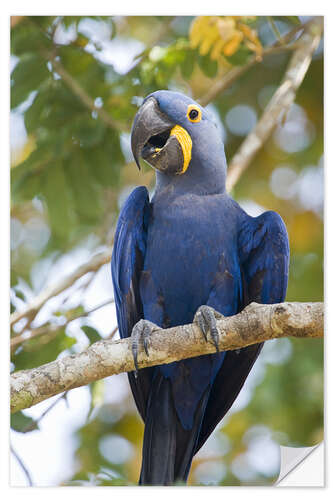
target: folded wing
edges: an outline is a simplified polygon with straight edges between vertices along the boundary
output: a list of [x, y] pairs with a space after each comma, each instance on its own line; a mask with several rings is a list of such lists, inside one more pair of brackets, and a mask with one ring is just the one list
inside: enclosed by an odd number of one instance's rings
[[[265, 303], [269, 304], [282, 302], [285, 297], [288, 279], [289, 255], [289, 247], [287, 231], [281, 218], [276, 212], [268, 211], [256, 218], [246, 217], [240, 229], [238, 237], [238, 252], [243, 282], [243, 296], [240, 311], [251, 302]], [[228, 351], [221, 368], [215, 379], [208, 402], [196, 450], [200, 449], [213, 430], [230, 408], [240, 391], [253, 365], [259, 354], [263, 344], [256, 344], [237, 351]]]
[[[150, 212], [149, 196], [146, 187], [139, 187], [134, 190], [126, 201], [122, 209], [118, 220], [111, 263], [111, 268], [118, 325], [121, 339], [131, 336], [132, 328], [143, 316], [143, 310], [139, 290], [139, 284], [140, 274], [143, 268], [144, 258], [146, 250], [147, 230]], [[136, 404], [140, 414], [145, 419], [147, 399], [150, 391], [151, 379], [151, 369], [147, 368], [139, 371], [137, 379], [132, 372], [128, 374], [129, 380]]]

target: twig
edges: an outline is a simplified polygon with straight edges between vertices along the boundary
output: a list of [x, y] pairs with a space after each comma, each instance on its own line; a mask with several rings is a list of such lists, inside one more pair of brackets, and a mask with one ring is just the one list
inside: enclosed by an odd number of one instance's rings
[[227, 181], [226, 185], [228, 192], [232, 189], [245, 169], [246, 169], [257, 152], [268, 138], [283, 116], [285, 116], [295, 99], [297, 91], [302, 82], [311, 62], [313, 54], [320, 42], [323, 26], [322, 18], [315, 18], [306, 28], [298, 43], [298, 47], [295, 51], [292, 56], [281, 84], [276, 91], [265, 109], [260, 119], [254, 129], [245, 139], [229, 164]]
[[[81, 353], [65, 357], [34, 369], [15, 372], [11, 375], [11, 411], [15, 412], [27, 408], [64, 391], [85, 385], [111, 375], [134, 370], [134, 365], [131, 346], [131, 338], [113, 341], [100, 340]], [[323, 303], [285, 303], [268, 305], [252, 303], [240, 313], [231, 317], [225, 317], [217, 321], [218, 334], [218, 343], [220, 351], [233, 350], [275, 338], [290, 336], [308, 338], [323, 337], [323, 320], [324, 310]], [[194, 323], [164, 330], [158, 328], [151, 333], [149, 345], [149, 357], [143, 350], [139, 352], [138, 359], [139, 368], [169, 363], [179, 360], [215, 352], [215, 345], [210, 339], [206, 342], [198, 326]]]
[[63, 325], [48, 324], [32, 330], [29, 335], [25, 333], [14, 337], [11, 339], [10, 344], [11, 349], [15, 348], [22, 343], [38, 336], [52, 334], [52, 336], [59, 331], [63, 330], [69, 323], [79, 318], [82, 318], [87, 316], [99, 309], [100, 309], [114, 302], [114, 298], [111, 298], [102, 303], [97, 305], [90, 309], [82, 313], [75, 313], [67, 317], [66, 321]]
[[102, 266], [110, 261], [111, 255], [111, 248], [105, 251], [95, 255], [86, 263], [80, 266], [70, 274], [55, 284], [51, 285], [45, 289], [37, 296], [21, 311], [16, 311], [10, 315], [10, 326], [13, 326], [16, 322], [25, 317], [35, 316], [46, 302], [51, 298], [59, 294], [72, 285], [81, 277], [90, 272], [95, 272]]
[[57, 405], [59, 401], [66, 398], [68, 391], [66, 391], [49, 406], [37, 419], [33, 421], [25, 427], [20, 431], [25, 433], [35, 429], [37, 424], [49, 413], [51, 409], [52, 409]]
[[282, 39], [281, 34], [278, 29], [276, 25], [272, 16], [267, 16], [267, 19], [276, 38], [279, 44], [283, 43]]
[[204, 106], [213, 101], [218, 95], [222, 93], [253, 66], [262, 61], [262, 58], [277, 53], [293, 50], [298, 46], [298, 41], [289, 46], [288, 43], [303, 29], [307, 29], [311, 21], [307, 23], [296, 27], [285, 35], [276, 43], [271, 46], [264, 49], [262, 53], [261, 59], [258, 59], [257, 55], [253, 56], [245, 65], [232, 68], [223, 78], [210, 87], [210, 89], [203, 96], [198, 99], [199, 103]]
[[20, 457], [11, 445], [10, 448], [12, 454], [13, 454], [23, 471], [26, 477], [29, 484], [29, 486], [33, 486], [33, 482], [32, 481], [31, 476], [27, 468]]
[[118, 325], [116, 325], [112, 330], [108, 336], [106, 338], [107, 340], [111, 340], [115, 335], [118, 330]]
[[62, 65], [57, 59], [49, 54], [49, 57], [52, 63], [54, 70], [59, 74], [63, 81], [70, 89], [81, 101], [86, 107], [92, 111], [96, 112], [98, 115], [107, 126], [120, 131], [127, 131], [127, 128], [125, 124], [114, 119], [110, 115], [105, 109], [97, 107], [94, 101], [79, 84]]

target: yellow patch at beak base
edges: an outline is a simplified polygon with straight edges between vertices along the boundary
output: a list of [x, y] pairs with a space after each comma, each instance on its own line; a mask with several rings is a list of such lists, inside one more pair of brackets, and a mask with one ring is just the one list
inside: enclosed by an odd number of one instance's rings
[[182, 171], [178, 173], [180, 175], [186, 172], [191, 159], [192, 142], [191, 138], [189, 134], [185, 129], [178, 125], [175, 125], [169, 134], [175, 136], [179, 143], [182, 149], [184, 161]]

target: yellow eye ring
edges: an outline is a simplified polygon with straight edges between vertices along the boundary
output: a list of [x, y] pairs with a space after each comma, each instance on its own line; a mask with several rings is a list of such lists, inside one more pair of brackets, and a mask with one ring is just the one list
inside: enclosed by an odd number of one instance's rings
[[190, 122], [195, 123], [200, 122], [202, 117], [202, 113], [200, 107], [194, 104], [192, 104], [188, 106], [187, 114], [187, 118], [188, 118]]

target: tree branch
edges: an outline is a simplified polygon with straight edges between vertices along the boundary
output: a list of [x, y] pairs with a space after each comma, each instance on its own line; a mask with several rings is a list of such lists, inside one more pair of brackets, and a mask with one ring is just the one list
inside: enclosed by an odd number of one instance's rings
[[316, 17], [305, 28], [304, 32], [298, 42], [298, 47], [295, 51], [292, 56], [281, 84], [274, 94], [264, 111], [254, 130], [245, 138], [238, 151], [234, 156], [229, 164], [226, 186], [229, 192], [237, 182], [243, 172], [248, 166], [257, 152], [268, 138], [283, 116], [285, 116], [295, 99], [296, 93], [302, 82], [311, 62], [313, 54], [319, 45], [322, 34], [323, 26], [323, 21], [321, 17]]
[[86, 263], [80, 266], [70, 274], [56, 283], [46, 288], [37, 296], [21, 311], [16, 311], [10, 315], [10, 326], [12, 326], [21, 319], [25, 317], [31, 318], [35, 317], [43, 305], [51, 298], [59, 294], [74, 284], [81, 277], [90, 272], [95, 272], [103, 265], [109, 262], [111, 257], [111, 248], [95, 255]]
[[229, 71], [222, 79], [217, 81], [203, 96], [198, 99], [199, 103], [203, 106], [205, 106], [214, 100], [218, 95], [222, 93], [236, 81], [241, 76], [256, 64], [261, 63], [264, 57], [277, 53], [288, 51], [296, 49], [298, 45], [298, 41], [297, 41], [290, 45], [289, 44], [301, 30], [307, 29], [312, 20], [304, 24], [297, 26], [283, 36], [272, 45], [264, 48], [261, 57], [255, 55], [251, 57], [247, 63], [241, 66], [236, 66]]
[[[130, 338], [116, 341], [101, 340], [97, 342], [81, 353], [62, 358], [34, 369], [19, 371], [11, 375], [11, 411], [15, 412], [27, 408], [64, 391], [85, 385], [111, 375], [134, 370]], [[234, 350], [271, 339], [289, 336], [298, 337], [323, 337], [323, 303], [286, 303], [267, 305], [252, 303], [237, 315], [223, 318], [217, 321], [219, 336], [219, 347], [221, 351]], [[138, 362], [140, 368], [162, 364], [215, 352], [213, 341], [206, 342], [197, 325], [193, 323], [164, 330], [156, 329], [150, 337], [149, 357], [143, 350], [139, 353]]]
[[13, 455], [16, 459], [24, 473], [28, 482], [29, 487], [30, 486], [33, 486], [33, 484], [31, 476], [29, 471], [25, 465], [23, 461], [15, 450], [12, 446], [10, 446], [10, 450]]
[[92, 111], [95, 111], [102, 120], [107, 126], [120, 131], [127, 131], [126, 126], [122, 123], [112, 118], [108, 112], [104, 109], [96, 106], [94, 100], [87, 93], [62, 65], [55, 57], [50, 57], [54, 70], [59, 74], [63, 81], [67, 86], [81, 101], [85, 106]]
[[41, 326], [32, 330], [28, 336], [26, 332], [15, 336], [11, 339], [10, 344], [11, 349], [15, 348], [22, 343], [36, 337], [53, 333], [53, 334], [64, 329], [71, 322], [77, 319], [89, 316], [92, 313], [114, 302], [114, 298], [106, 300], [102, 303], [97, 305], [90, 309], [83, 312], [73, 312], [64, 311], [65, 317], [68, 313], [65, 323], [61, 324], [52, 324], [48, 323]]

